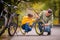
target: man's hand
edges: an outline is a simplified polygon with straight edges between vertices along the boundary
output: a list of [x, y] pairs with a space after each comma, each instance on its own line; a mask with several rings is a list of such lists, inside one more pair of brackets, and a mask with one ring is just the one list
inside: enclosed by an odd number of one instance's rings
[[46, 23], [45, 26], [48, 26], [50, 24]]

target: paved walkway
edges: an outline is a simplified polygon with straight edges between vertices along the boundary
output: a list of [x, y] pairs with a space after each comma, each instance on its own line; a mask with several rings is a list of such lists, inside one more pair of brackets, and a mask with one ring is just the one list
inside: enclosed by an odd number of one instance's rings
[[[60, 27], [53, 27], [52, 30], [52, 34], [48, 36], [46, 34], [48, 33], [44, 33], [44, 35], [38, 36], [36, 33], [34, 28], [33, 27], [32, 31], [25, 35], [25, 36], [20, 33], [22, 32], [18, 32], [17, 34], [14, 35], [16, 36], [11, 37], [7, 36], [5, 39], [4, 37], [0, 40], [6, 40], [4, 39], [9, 40], [60, 40]], [[17, 37], [17, 35], [18, 35], [18, 36]]]

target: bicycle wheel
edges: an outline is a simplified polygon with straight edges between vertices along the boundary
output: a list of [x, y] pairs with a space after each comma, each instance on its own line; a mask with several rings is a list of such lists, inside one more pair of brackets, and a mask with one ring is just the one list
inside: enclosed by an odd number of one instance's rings
[[6, 28], [8, 27], [6, 27], [7, 21], [7, 20], [5, 16], [3, 17], [4, 16], [0, 17], [0, 36], [4, 33]]
[[43, 32], [44, 31], [40, 32], [40, 30], [37, 22], [35, 25], [35, 30], [38, 35], [41, 35]]
[[22, 26], [20, 26], [20, 30], [23, 35], [27, 34], [26, 33], [25, 30], [22, 29]]
[[14, 16], [9, 19], [9, 23], [8, 32], [9, 36], [14, 36], [15, 32], [16, 34], [17, 26], [18, 28], [16, 21], [17, 23], [16, 16]]

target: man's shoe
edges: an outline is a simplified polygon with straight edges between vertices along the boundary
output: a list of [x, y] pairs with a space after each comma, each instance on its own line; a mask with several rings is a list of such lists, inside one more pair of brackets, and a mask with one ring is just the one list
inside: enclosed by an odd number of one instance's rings
[[50, 33], [49, 31], [47, 35], [51, 35], [51, 31]]

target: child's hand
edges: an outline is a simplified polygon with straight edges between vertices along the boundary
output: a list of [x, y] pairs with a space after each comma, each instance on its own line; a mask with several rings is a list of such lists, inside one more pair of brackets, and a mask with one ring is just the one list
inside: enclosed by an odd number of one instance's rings
[[32, 25], [29, 26], [32, 27]]
[[45, 24], [42, 24], [42, 26], [45, 26]]

